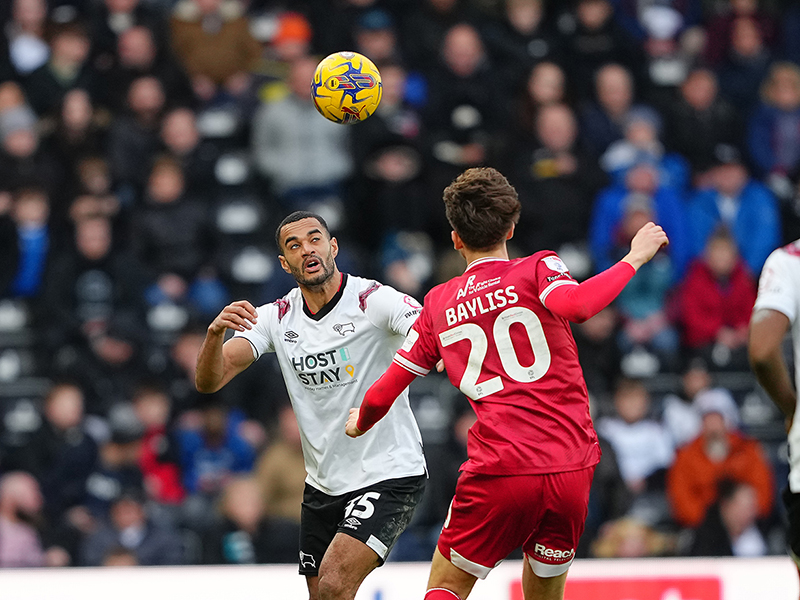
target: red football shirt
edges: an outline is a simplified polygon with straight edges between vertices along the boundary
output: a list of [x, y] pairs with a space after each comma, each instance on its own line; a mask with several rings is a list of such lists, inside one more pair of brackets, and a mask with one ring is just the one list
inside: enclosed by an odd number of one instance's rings
[[473, 472], [497, 475], [552, 473], [579, 469], [597, 464], [601, 454], [589, 412], [588, 396], [575, 344], [568, 321], [551, 313], [545, 306], [547, 295], [559, 285], [578, 285], [556, 254], [546, 250], [523, 259], [509, 260], [486, 258], [473, 262], [463, 275], [436, 287], [425, 297], [423, 311], [393, 361], [416, 375], [425, 375], [442, 357], [449, 378], [469, 399], [477, 415], [477, 421], [470, 431], [468, 441], [468, 460], [461, 469]]

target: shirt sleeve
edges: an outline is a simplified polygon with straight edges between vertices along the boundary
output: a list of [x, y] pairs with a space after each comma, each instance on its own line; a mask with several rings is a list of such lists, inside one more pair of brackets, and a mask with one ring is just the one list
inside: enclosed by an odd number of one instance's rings
[[408, 333], [405, 341], [394, 357], [393, 362], [403, 368], [417, 376], [424, 376], [432, 369], [440, 358], [440, 355], [428, 309], [423, 307], [418, 319]]
[[551, 252], [539, 257], [535, 266], [535, 279], [537, 283], [539, 292], [539, 298], [542, 303], [546, 305], [546, 298], [553, 290], [563, 286], [574, 285], [578, 285], [578, 282], [571, 276], [565, 263], [553, 252]]
[[272, 336], [271, 325], [273, 322], [277, 322], [277, 315], [274, 305], [270, 304], [261, 306], [256, 309], [257, 321], [251, 330], [240, 331], [235, 332], [234, 337], [240, 337], [245, 339], [251, 344], [255, 360], [265, 353], [274, 352], [274, 345]]
[[768, 258], [760, 275], [758, 294], [753, 310], [770, 309], [783, 313], [793, 323], [796, 317], [798, 300], [798, 291], [794, 281], [796, 277], [792, 272], [793, 257], [782, 250], [776, 250]]
[[418, 301], [412, 297], [402, 293], [389, 286], [383, 285], [364, 298], [365, 311], [371, 322], [377, 326], [388, 330], [398, 335], [406, 336], [419, 315], [422, 308]]

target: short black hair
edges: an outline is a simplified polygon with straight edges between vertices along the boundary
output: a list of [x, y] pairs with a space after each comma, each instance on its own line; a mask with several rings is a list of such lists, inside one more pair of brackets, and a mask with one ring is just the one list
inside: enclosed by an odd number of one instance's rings
[[307, 218], [311, 218], [315, 219], [320, 223], [327, 234], [329, 239], [332, 237], [328, 226], [323, 217], [316, 213], [300, 210], [301, 211], [296, 211], [284, 218], [278, 226], [275, 233], [275, 242], [280, 254], [283, 254], [284, 252], [281, 242], [280, 236], [282, 228], [287, 225]]

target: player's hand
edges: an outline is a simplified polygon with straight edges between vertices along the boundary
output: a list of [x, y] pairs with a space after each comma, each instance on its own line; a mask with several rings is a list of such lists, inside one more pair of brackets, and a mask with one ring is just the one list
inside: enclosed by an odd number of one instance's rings
[[629, 263], [638, 271], [639, 268], [653, 258], [660, 248], [667, 245], [669, 241], [666, 234], [661, 227], [651, 222], [647, 222], [636, 234], [631, 242], [631, 250], [622, 260]]
[[256, 310], [251, 303], [245, 300], [240, 300], [232, 303], [225, 307], [208, 328], [209, 333], [216, 335], [223, 335], [226, 329], [232, 329], [235, 331], [241, 331], [250, 330], [257, 321], [257, 315]]
[[436, 367], [437, 372], [442, 373], [445, 369], [445, 365], [443, 359], [441, 359], [436, 363]]
[[360, 409], [356, 408], [351, 408], [349, 414], [345, 429], [346, 433], [349, 437], [356, 438], [364, 434], [365, 432], [358, 429], [357, 424], [359, 416]]

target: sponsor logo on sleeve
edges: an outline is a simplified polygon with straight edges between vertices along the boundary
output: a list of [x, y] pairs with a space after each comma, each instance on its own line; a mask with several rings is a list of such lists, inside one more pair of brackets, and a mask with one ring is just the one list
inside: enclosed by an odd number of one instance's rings
[[305, 568], [317, 568], [317, 566], [313, 555], [307, 554], [300, 550], [299, 555], [301, 566]]
[[409, 331], [403, 344], [401, 347], [402, 351], [408, 352], [412, 349], [416, 342], [420, 338], [418, 332], [412, 328]]

